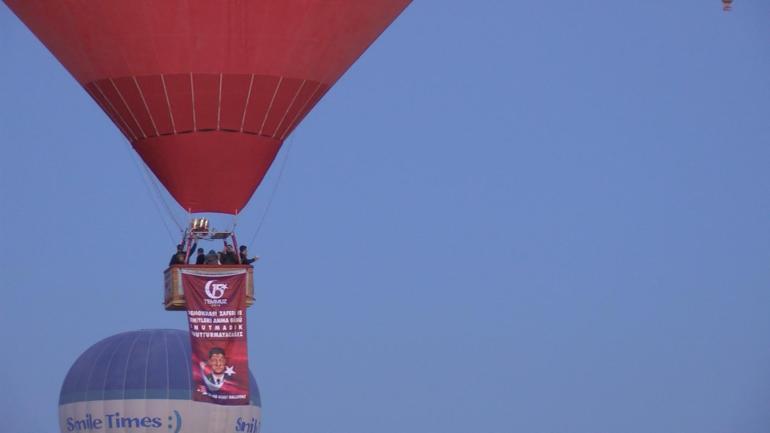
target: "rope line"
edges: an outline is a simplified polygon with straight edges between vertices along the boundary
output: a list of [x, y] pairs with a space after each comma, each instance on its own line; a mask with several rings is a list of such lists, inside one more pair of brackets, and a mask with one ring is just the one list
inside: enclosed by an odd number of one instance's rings
[[278, 187], [280, 183], [292, 149], [296, 132], [296, 130], [289, 138], [286, 148], [285, 156], [283, 158], [280, 165], [277, 177], [269, 196], [267, 204], [259, 220], [257, 227], [249, 245], [254, 245], [257, 238], [262, 228], [270, 209], [276, 194]]
[[[145, 164], [138, 160], [138, 155], [133, 150], [130, 145], [124, 147], [125, 148], [133, 162], [136, 170], [142, 178], [146, 189], [161, 220], [173, 245], [177, 243], [171, 229], [168, 224], [165, 217], [162, 212], [158, 203], [158, 198], [153, 193], [150, 184], [154, 186], [156, 190], [156, 194], [160, 196], [160, 199], [166, 207], [167, 212], [171, 219], [177, 226], [181, 232], [182, 231], [181, 227], [174, 216], [171, 210], [160, 195], [160, 192], [156, 183], [150, 178], [150, 174]], [[140, 164], [145, 170], [140, 169]]]
[[[177, 227], [179, 233], [182, 233], [184, 230], [182, 226], [176, 217], [173, 211], [169, 205], [160, 188], [160, 184], [148, 167], [143, 161], [138, 161], [144, 169], [146, 178], [148, 178], [150, 183], [154, 188], [156, 195], [165, 208], [167, 213], [171, 219]], [[176, 240], [173, 242], [177, 242]]]

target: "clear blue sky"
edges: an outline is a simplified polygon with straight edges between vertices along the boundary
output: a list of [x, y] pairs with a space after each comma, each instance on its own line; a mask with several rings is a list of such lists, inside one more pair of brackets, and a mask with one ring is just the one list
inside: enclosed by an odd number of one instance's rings
[[[272, 205], [252, 250], [263, 257], [256, 266], [257, 304], [249, 310], [251, 367], [263, 391], [264, 433], [498, 433], [760, 433], [770, 428], [770, 1], [736, 0], [733, 12], [722, 14], [719, 1], [444, 1], [416, 1], [330, 92], [296, 132]], [[0, 332], [9, 366], [0, 369], [0, 431], [11, 433], [56, 432], [58, 391], [69, 365], [91, 344], [118, 331], [158, 327], [185, 328], [185, 315], [162, 310], [162, 273], [174, 246], [125, 140], [80, 87], [4, 5], [0, 9], [0, 226], [3, 230], [0, 258]], [[250, 240], [278, 177], [274, 169], [239, 222], [243, 239]]]

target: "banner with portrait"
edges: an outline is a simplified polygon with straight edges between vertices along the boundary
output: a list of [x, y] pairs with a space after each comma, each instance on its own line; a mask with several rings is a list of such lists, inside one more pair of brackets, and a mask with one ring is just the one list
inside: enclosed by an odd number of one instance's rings
[[182, 273], [182, 283], [187, 305], [187, 312], [192, 351], [192, 360], [193, 400], [226, 405], [242, 405], [249, 404], [249, 385], [246, 322], [246, 271], [240, 269], [213, 271], [184, 269]]

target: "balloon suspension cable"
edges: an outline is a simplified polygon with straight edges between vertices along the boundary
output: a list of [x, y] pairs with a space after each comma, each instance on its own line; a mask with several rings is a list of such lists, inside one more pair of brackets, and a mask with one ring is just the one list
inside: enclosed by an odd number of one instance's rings
[[130, 145], [124, 147], [130, 156], [130, 158], [134, 163], [135, 170], [140, 173], [140, 177], [141, 177], [156, 211], [161, 220], [172, 243], [176, 242], [175, 237], [165, 218], [158, 202], [158, 198], [153, 193], [150, 185], [155, 185], [156, 193], [159, 196], [166, 207], [168, 214], [173, 222], [177, 225], [180, 233], [184, 230], [176, 220], [168, 205], [163, 200], [157, 185], [152, 179], [152, 176], [147, 167], [143, 162], [138, 160], [138, 157]]
[[[159, 182], [155, 180], [154, 175], [150, 171], [146, 164], [141, 161], [141, 165], [144, 169], [145, 177], [153, 188], [155, 192], [154, 202], [160, 201], [165, 209], [167, 214], [177, 227], [177, 228], [180, 233], [184, 231], [185, 227], [179, 222], [175, 216], [173, 211], [164, 197], [160, 189]], [[163, 216], [161, 212], [161, 217], [163, 220]], [[166, 225], [165, 220], [164, 221], [164, 225]]]
[[237, 258], [237, 263], [242, 265], [239, 250], [239, 246], [237, 242], [235, 231], [234, 230], [231, 234], [232, 246]]
[[267, 215], [270, 209], [283, 175], [285, 167], [286, 167], [294, 141], [294, 136], [296, 132], [295, 130], [289, 137], [286, 147], [286, 151], [280, 166], [277, 177], [269, 196], [267, 204], [259, 220], [257, 227], [249, 245], [254, 245], [263, 225]]

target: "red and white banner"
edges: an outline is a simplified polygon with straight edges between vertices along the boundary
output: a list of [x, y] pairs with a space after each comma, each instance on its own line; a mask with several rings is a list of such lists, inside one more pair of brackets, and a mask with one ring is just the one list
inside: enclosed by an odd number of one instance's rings
[[182, 274], [182, 282], [185, 294], [192, 350], [192, 362], [193, 400], [228, 405], [242, 405], [249, 404], [249, 391], [248, 358], [246, 334], [246, 273], [238, 271], [226, 274], [219, 272], [207, 275], [205, 271], [184, 270]]

